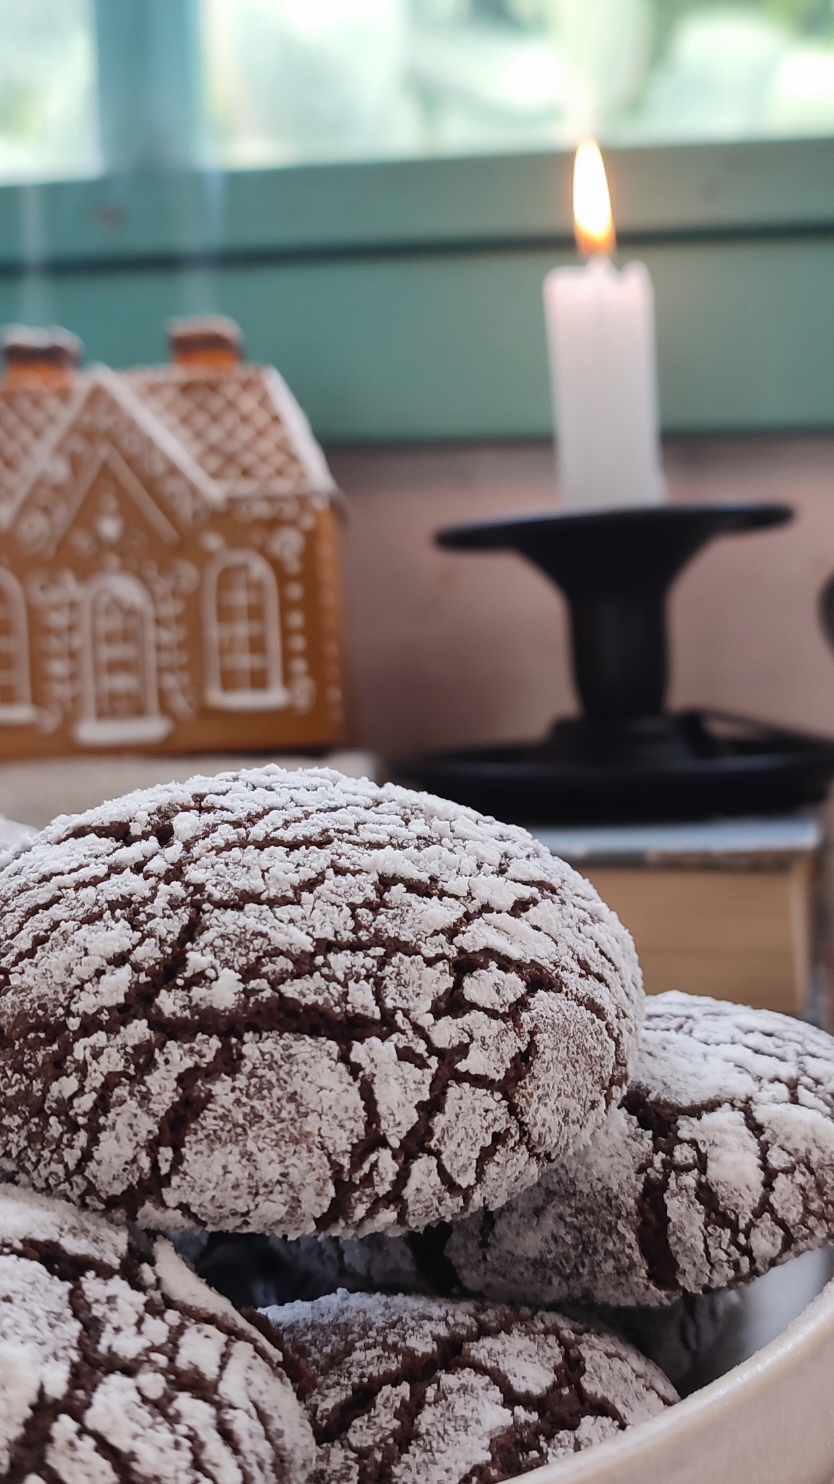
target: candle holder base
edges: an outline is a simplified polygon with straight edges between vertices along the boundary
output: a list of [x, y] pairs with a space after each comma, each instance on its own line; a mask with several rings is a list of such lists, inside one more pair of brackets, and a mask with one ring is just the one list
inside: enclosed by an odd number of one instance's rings
[[401, 761], [394, 770], [400, 779], [516, 823], [606, 823], [697, 819], [711, 816], [785, 812], [821, 800], [834, 770], [834, 742], [707, 710], [670, 713], [664, 706], [668, 667], [665, 606], [669, 587], [690, 558], [715, 536], [781, 525], [792, 518], [790, 507], [760, 502], [570, 512], [481, 523], [440, 532], [439, 543], [454, 549], [514, 549], [539, 566], [564, 592], [570, 607], [573, 669], [584, 715], [560, 719], [540, 742], [422, 755]]
[[605, 736], [588, 729], [583, 720], [559, 722], [545, 742], [425, 754], [401, 761], [395, 771], [399, 780], [512, 822], [526, 824], [604, 824], [670, 821], [788, 812], [821, 801], [834, 770], [834, 743], [739, 718], [702, 710], [650, 719], [655, 725], [635, 729], [630, 736]]
[[664, 713], [634, 717], [621, 721], [606, 721], [583, 716], [559, 719], [539, 746], [539, 755], [543, 761], [580, 765], [650, 767], [679, 765], [693, 758], [711, 757], [715, 755], [714, 741], [708, 733], [698, 712]]

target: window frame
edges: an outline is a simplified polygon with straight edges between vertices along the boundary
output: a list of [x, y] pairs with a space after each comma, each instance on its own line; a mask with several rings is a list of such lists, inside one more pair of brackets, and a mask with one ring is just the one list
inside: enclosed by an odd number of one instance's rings
[[[253, 357], [278, 363], [323, 439], [346, 441], [547, 436], [550, 420], [540, 283], [549, 266], [575, 259], [569, 213], [571, 155], [541, 152], [229, 171], [188, 169], [111, 174], [92, 179], [0, 187], [0, 318], [61, 321], [86, 339], [89, 357], [121, 366], [161, 358], [163, 320], [169, 315], [217, 309], [241, 320]], [[607, 155], [621, 260], [643, 256], [653, 274], [658, 302], [660, 377], [664, 426], [669, 430], [834, 427], [834, 139], [803, 139], [611, 149]]]
[[28, 611], [24, 589], [16, 574], [4, 566], [0, 566], [0, 614], [5, 607], [8, 618], [8, 642], [6, 653], [9, 658], [0, 671], [4, 689], [11, 688], [15, 698], [10, 701], [3, 701], [0, 695], [0, 725], [28, 725], [36, 720], [36, 712], [32, 701]]
[[[181, 169], [102, 175], [86, 179], [0, 186], [0, 273], [24, 272], [33, 255], [30, 197], [39, 198], [36, 261], [45, 271], [89, 270], [203, 262], [212, 267], [315, 258], [544, 247], [560, 250], [574, 246], [569, 206], [572, 153], [548, 152], [285, 166], [259, 170]], [[619, 246], [734, 238], [834, 234], [834, 138], [794, 139], [618, 148], [605, 151]]]
[[[273, 565], [261, 554], [248, 547], [225, 547], [207, 564], [202, 581], [203, 634], [206, 658], [205, 701], [209, 708], [240, 713], [282, 710], [290, 706], [292, 697], [284, 683], [283, 650], [281, 628], [279, 585]], [[266, 684], [260, 689], [253, 686], [228, 686], [224, 684], [224, 661], [222, 643], [224, 621], [220, 616], [220, 581], [222, 574], [235, 567], [245, 568], [250, 578], [259, 583], [263, 616]]]

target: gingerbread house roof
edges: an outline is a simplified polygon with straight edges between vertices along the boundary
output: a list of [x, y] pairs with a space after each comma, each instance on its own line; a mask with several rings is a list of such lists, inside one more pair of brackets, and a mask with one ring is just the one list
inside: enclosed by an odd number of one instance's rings
[[74, 397], [70, 387], [43, 390], [31, 387], [5, 388], [0, 383], [0, 508], [8, 504], [20, 482], [22, 473], [30, 464], [35, 452], [63, 421], [67, 403]]
[[75, 375], [72, 384], [60, 388], [0, 387], [0, 527], [9, 525], [36, 481], [41, 477], [93, 395], [106, 393], [152, 442], [158, 445], [208, 503], [219, 507], [228, 499], [260, 492], [276, 495], [335, 492], [335, 486], [323, 454], [298, 403], [275, 368], [245, 365], [220, 373], [199, 373], [174, 366], [119, 373], [100, 366]]
[[244, 364], [220, 374], [197, 374], [176, 366], [141, 370], [126, 374], [124, 379], [139, 399], [210, 477], [223, 498], [262, 491], [277, 494], [334, 491], [335, 485], [321, 450], [315, 441], [306, 418], [279, 373], [273, 368]]

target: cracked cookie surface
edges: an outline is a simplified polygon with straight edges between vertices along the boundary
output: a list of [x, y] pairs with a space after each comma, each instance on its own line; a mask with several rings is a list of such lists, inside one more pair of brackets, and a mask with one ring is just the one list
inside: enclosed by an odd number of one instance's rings
[[580, 1302], [626, 1305], [669, 1303], [683, 1293], [703, 1293], [741, 1283], [800, 1253], [834, 1241], [834, 1039], [813, 1026], [776, 1013], [674, 992], [647, 999], [641, 1049], [624, 1099], [584, 1150], [553, 1165], [537, 1184], [497, 1211], [454, 1224], [449, 1240], [435, 1239], [447, 1271], [466, 1289], [507, 1301]]
[[281, 1355], [223, 1299], [195, 1277], [165, 1240], [150, 1241], [60, 1201], [7, 1185], [0, 1188], [0, 1480], [5, 1484], [238, 1484], [304, 1484], [316, 1453], [310, 1425], [280, 1365]]
[[264, 1311], [278, 1338], [288, 1370], [307, 1409], [320, 1452], [311, 1484], [466, 1484], [492, 1484], [572, 1454], [655, 1415], [679, 1398], [662, 1371], [622, 1340], [556, 1314], [414, 1297], [338, 1293], [307, 1303], [300, 1302]]
[[632, 940], [590, 885], [525, 832], [430, 796], [316, 769], [295, 773], [269, 767], [142, 791], [50, 826], [0, 874], [0, 1165], [33, 1185], [90, 1207], [117, 1211], [145, 1227], [301, 1233], [409, 1229], [505, 1199], [536, 1178], [548, 1156], [574, 1147], [604, 1116], [625, 1085], [643, 1000]]

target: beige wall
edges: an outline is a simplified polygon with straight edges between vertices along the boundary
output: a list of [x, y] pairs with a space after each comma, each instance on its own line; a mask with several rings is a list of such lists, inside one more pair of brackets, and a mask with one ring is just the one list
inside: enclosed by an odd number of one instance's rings
[[[535, 736], [558, 714], [574, 708], [563, 601], [542, 575], [516, 555], [444, 553], [432, 545], [432, 532], [445, 524], [506, 513], [550, 508], [556, 500], [551, 448], [540, 444], [331, 451], [331, 463], [351, 509], [346, 534], [346, 569], [352, 666], [353, 736], [357, 742], [391, 755], [411, 749]], [[834, 569], [834, 435], [777, 438], [691, 438], [670, 440], [665, 455], [671, 499], [687, 501], [734, 497], [783, 500], [797, 508], [797, 520], [789, 529], [717, 541], [695, 560], [675, 588], [672, 609], [673, 704], [707, 704], [834, 734], [834, 655], [824, 643], [815, 613], [821, 583]]]

